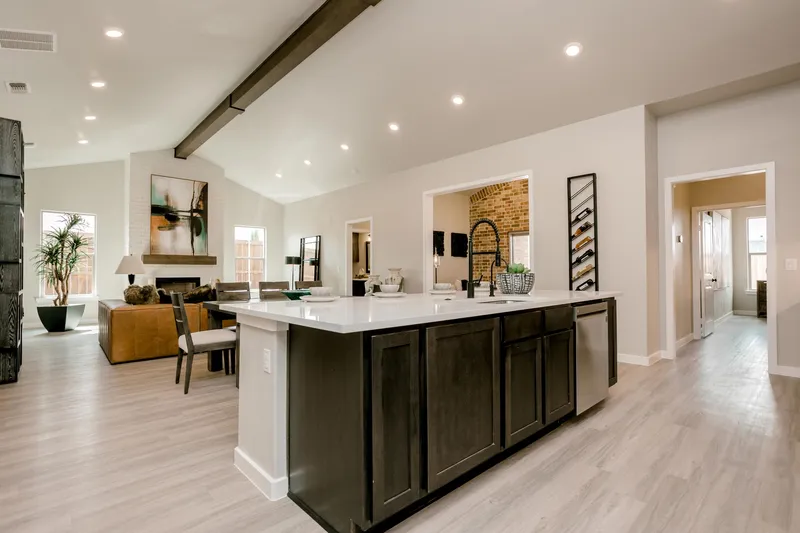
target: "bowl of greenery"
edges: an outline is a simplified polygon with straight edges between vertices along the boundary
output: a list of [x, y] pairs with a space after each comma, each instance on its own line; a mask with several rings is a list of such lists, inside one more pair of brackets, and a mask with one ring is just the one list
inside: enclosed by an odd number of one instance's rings
[[509, 264], [505, 273], [499, 273], [497, 276], [498, 287], [503, 294], [527, 294], [532, 291], [535, 283], [535, 274], [523, 265], [524, 264]]

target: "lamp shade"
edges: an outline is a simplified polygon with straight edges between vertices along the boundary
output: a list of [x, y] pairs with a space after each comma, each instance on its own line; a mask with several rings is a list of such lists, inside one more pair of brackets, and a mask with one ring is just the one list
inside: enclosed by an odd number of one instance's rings
[[297, 256], [285, 256], [285, 264], [288, 265], [300, 265], [301, 263], [301, 257]]
[[141, 260], [138, 256], [131, 255], [123, 257], [115, 273], [128, 275], [133, 274], [145, 274], [146, 272], [145, 267]]

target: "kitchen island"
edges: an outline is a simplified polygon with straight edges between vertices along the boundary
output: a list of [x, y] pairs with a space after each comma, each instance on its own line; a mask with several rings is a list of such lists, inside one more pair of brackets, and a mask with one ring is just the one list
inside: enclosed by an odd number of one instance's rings
[[236, 312], [241, 326], [239, 440], [234, 456], [234, 464], [271, 500], [288, 496], [330, 532], [382, 531], [521, 448], [575, 414], [575, 306], [606, 301], [609, 309], [609, 385], [616, 383], [616, 292], [534, 291], [531, 295], [468, 299], [461, 293], [452, 297], [413, 295], [398, 299], [344, 298], [329, 303], [277, 302], [273, 301], [222, 306]]

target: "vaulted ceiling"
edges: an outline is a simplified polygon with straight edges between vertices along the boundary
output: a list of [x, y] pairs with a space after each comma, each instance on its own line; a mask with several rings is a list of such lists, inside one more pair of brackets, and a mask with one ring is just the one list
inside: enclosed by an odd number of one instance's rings
[[[664, 101], [800, 62], [800, 3], [795, 0], [563, 0], [555, 3], [536, 0], [385, 0], [360, 16], [198, 150], [197, 154], [224, 167], [229, 178], [279, 201], [289, 202], [381, 177], [397, 171], [632, 106]], [[30, 165], [43, 166], [122, 158], [129, 152], [172, 147], [321, 2], [317, 0], [224, 0], [122, 1], [0, 0], [3, 27], [57, 31], [60, 51], [54, 55], [0, 51], [0, 71], [5, 79], [29, 81], [34, 94], [22, 96], [0, 95], [0, 115], [23, 119], [27, 137], [39, 145], [27, 154]], [[110, 42], [101, 32], [105, 26], [124, 26], [126, 33], [119, 42]], [[581, 42], [584, 52], [572, 59], [563, 53], [569, 42]], [[87, 82], [97, 75], [109, 81], [103, 91], [93, 90]], [[99, 115], [96, 123], [86, 124], [82, 117], [89, 112]], [[450, 97], [463, 94], [466, 103], [454, 107]], [[85, 147], [75, 143], [80, 134], [91, 140]], [[389, 131], [390, 122], [399, 124], [399, 132]]]

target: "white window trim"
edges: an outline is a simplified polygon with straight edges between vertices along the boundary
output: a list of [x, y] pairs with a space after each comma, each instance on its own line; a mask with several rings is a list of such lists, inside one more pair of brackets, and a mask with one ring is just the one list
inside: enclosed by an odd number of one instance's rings
[[[750, 288], [751, 264], [751, 259], [752, 255], [762, 255], [767, 256], [767, 251], [760, 253], [751, 253], [749, 249], [750, 239], [749, 231], [750, 227], [749, 221], [752, 219], [766, 219], [766, 215], [758, 215], [760, 216], [747, 217], [745, 229], [746, 237], [746, 250], [747, 260], [746, 283], [745, 294], [757, 294], [757, 289]], [[769, 242], [767, 242], [767, 249], [769, 246]]]
[[[98, 226], [98, 217], [96, 214], [52, 209], [41, 209], [39, 216], [39, 246], [43, 245], [44, 229], [44, 213], [69, 214], [77, 214], [83, 216], [90, 216], [94, 218], [95, 222], [93, 243], [94, 247], [92, 275], [92, 294], [69, 294], [69, 301], [75, 302], [90, 301], [98, 298], [97, 283], [97, 274]], [[45, 283], [43, 277], [37, 274], [38, 282], [38, 298], [50, 300], [55, 296], [45, 294]]]
[[[265, 281], [268, 279], [267, 264], [267, 227], [247, 225], [234, 225], [234, 237], [233, 242], [234, 252], [233, 256], [234, 260], [234, 277], [236, 272], [236, 260], [239, 259], [261, 259], [264, 265], [263, 272], [264, 279], [260, 281]], [[261, 257], [238, 257], [236, 253], [236, 229], [239, 228], [262, 230], [264, 235], [263, 256]], [[250, 287], [250, 291], [251, 297], [258, 297], [259, 293], [259, 289]], [[248, 270], [249, 268], [249, 262], [248, 264]]]

